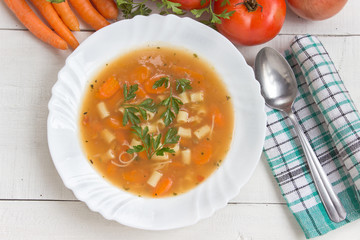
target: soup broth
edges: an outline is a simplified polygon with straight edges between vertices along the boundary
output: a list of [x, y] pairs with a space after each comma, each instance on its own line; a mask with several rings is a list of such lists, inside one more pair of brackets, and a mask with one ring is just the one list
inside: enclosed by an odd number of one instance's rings
[[229, 94], [213, 68], [195, 54], [182, 49], [170, 48], [162, 47], [147, 47], [133, 51], [104, 66], [103, 70], [91, 81], [85, 94], [81, 108], [80, 124], [80, 135], [85, 154], [90, 162], [101, 175], [113, 184], [140, 197], [158, 197], [173, 196], [187, 192], [202, 182], [219, 167], [229, 149], [233, 133], [233, 124], [234, 120], [232, 103]]

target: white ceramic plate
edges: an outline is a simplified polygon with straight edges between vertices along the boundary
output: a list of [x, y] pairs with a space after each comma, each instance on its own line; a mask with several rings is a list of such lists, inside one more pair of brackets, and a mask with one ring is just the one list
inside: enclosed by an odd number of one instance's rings
[[[189, 18], [181, 18], [171, 15], [166, 16], [152, 15], [147, 17], [138, 16], [130, 20], [123, 20], [110, 25], [93, 34], [80, 45], [67, 59], [65, 65], [59, 73], [57, 82], [52, 89], [52, 97], [49, 103], [48, 132], [48, 139], [51, 155], [55, 165], [66, 187], [72, 190], [78, 199], [85, 202], [91, 210], [99, 212], [107, 219], [115, 220], [124, 225], [143, 229], [160, 230], [178, 228], [193, 224], [204, 218], [211, 216], [218, 209], [225, 206], [230, 199], [234, 198], [253, 173], [260, 157], [265, 135], [266, 116], [264, 110], [264, 102], [261, 96], [258, 84], [255, 80], [252, 69], [248, 66], [240, 52], [224, 37], [214, 30]], [[102, 178], [89, 163], [82, 150], [79, 135], [79, 111], [85, 88], [94, 75], [108, 62], [131, 50], [148, 44], [172, 46], [185, 48], [195, 53], [214, 67], [227, 86], [233, 101], [235, 113], [235, 124], [234, 135], [230, 151], [220, 168], [216, 171], [204, 182], [189, 192], [173, 197], [157, 199], [141, 198], [126, 192], [114, 186]]]

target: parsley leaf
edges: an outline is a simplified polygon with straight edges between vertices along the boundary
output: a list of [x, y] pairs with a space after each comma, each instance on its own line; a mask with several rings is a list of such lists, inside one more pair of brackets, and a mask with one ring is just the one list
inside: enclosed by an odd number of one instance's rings
[[226, 5], [230, 5], [230, 1], [228, 0], [222, 0], [221, 5], [221, 7], [224, 7]]
[[[179, 3], [172, 2], [168, 0], [161, 0], [161, 3], [158, 3], [156, 4], [160, 11], [161, 9], [160, 15], [161, 13], [161, 15], [174, 13], [178, 15], [181, 15], [185, 13], [181, 8], [180, 10], [181, 4]], [[168, 9], [170, 10], [171, 8], [171, 13], [170, 11], [169, 13]], [[152, 0], [154, 1], [156, 0]]]
[[176, 128], [170, 128], [165, 135], [163, 143], [161, 143], [162, 135], [160, 134], [155, 137], [147, 132], [149, 131], [147, 125], [144, 129], [136, 125], [132, 126], [134, 134], [138, 136], [143, 144], [144, 145], [138, 145], [128, 149], [127, 153], [131, 154], [144, 151], [146, 152], [148, 159], [149, 159], [156, 154], [158, 156], [163, 156], [166, 152], [171, 153], [175, 153], [174, 149], [164, 146], [167, 144], [176, 144], [179, 140], [180, 136], [176, 134], [178, 133]]
[[138, 90], [138, 84], [132, 85], [128, 88], [126, 84], [124, 84], [124, 88], [123, 92], [124, 96], [124, 101], [120, 106], [120, 107], [124, 107], [123, 119], [122, 123], [124, 127], [129, 121], [133, 124], [138, 124], [140, 123], [140, 119], [138, 115], [136, 114], [140, 114], [143, 119], [147, 120], [147, 111], [149, 112], [153, 112], [153, 113], [157, 111], [157, 107], [153, 99], [148, 98], [143, 101], [139, 104], [126, 103], [126, 102], [135, 98], [136, 96], [135, 92]]
[[152, 88], [155, 89], [164, 85], [166, 89], [168, 87], [169, 83], [169, 77], [163, 77], [161, 78], [155, 82]]
[[209, 20], [205, 21], [200, 21], [203, 23], [214, 27], [214, 24], [221, 24], [222, 20], [220, 19], [228, 19], [233, 15], [235, 11], [227, 11], [227, 9], [220, 13], [215, 13], [213, 10], [213, 2], [216, 1], [221, 1], [221, 7], [223, 7], [226, 5], [230, 5], [230, 1], [228, 0], [209, 0], [210, 2], [208, 6], [204, 8], [199, 9], [195, 9], [191, 10], [191, 12], [196, 18], [200, 18], [206, 11], [207, 14], [208, 12], [210, 16]]
[[174, 153], [176, 152], [172, 149], [168, 147], [164, 147], [156, 151], [156, 155], [159, 156], [164, 156], [165, 151], [166, 152], [170, 153]]
[[176, 144], [179, 140], [180, 136], [178, 135], [177, 134], [177, 129], [175, 128], [170, 128], [166, 134], [165, 137], [164, 144]]
[[123, 120], [123, 126], [124, 126], [128, 123], [129, 119], [131, 123], [134, 124], [138, 124], [140, 123], [140, 119], [139, 118], [135, 113], [138, 111], [134, 108], [133, 108], [129, 107], [131, 108], [126, 108], [124, 109]]
[[195, 9], [191, 10], [191, 12], [196, 18], [200, 18], [204, 12], [208, 12], [207, 13], [209, 12], [209, 8], [203, 8], [201, 9]]
[[175, 118], [175, 114], [172, 112], [170, 107], [168, 107], [165, 112], [161, 115], [161, 119], [162, 117], [164, 121], [164, 123], [167, 127]]
[[191, 85], [191, 81], [187, 79], [177, 79], [176, 82], [176, 90], [180, 92], [181, 93], [187, 90], [188, 90], [192, 89]]
[[[205, 12], [209, 14], [209, 20], [203, 21], [199, 21], [207, 25], [214, 26], [215, 23], [221, 23], [221, 19], [228, 19], [236, 11], [229, 11], [225, 10], [221, 13], [215, 13], [213, 10], [213, 3], [216, 1], [221, 1], [221, 7], [231, 4], [229, 0], [201, 0], [202, 9], [194, 9], [190, 11], [196, 18], [200, 18]], [[148, 16], [153, 10], [145, 4], [150, 0], [143, 0], [140, 2], [134, 2], [134, 0], [116, 0], [116, 3], [119, 9], [122, 13], [124, 18], [128, 19], [133, 17], [137, 15], [143, 15]], [[163, 15], [174, 13], [180, 15], [187, 13], [181, 9], [181, 4], [173, 2], [169, 0], [161, 0], [155, 4], [160, 11], [160, 14]], [[52, 2], [62, 2], [65, 0], [46, 0]], [[204, 7], [207, 1], [210, 3], [205, 7]], [[158, 0], [152, 0], [154, 2]]]
[[145, 3], [149, 0], [145, 0], [141, 2], [135, 2], [132, 0], [116, 0], [116, 3], [119, 9], [123, 14], [124, 18], [128, 19], [133, 17], [137, 15], [142, 15], [149, 16], [152, 11], [150, 8], [145, 5]]
[[[183, 102], [172, 94], [172, 87], [168, 77], [164, 77], [157, 81], [153, 84], [153, 88], [155, 89], [162, 86], [168, 87], [169, 84], [170, 86], [170, 96], [163, 100], [159, 105], [161, 106], [165, 106], [166, 110], [164, 111], [160, 117], [164, 120], [164, 124], [167, 126], [175, 119], [175, 115], [178, 114], [181, 105], [183, 105]], [[190, 86], [191, 81], [186, 79], [177, 79], [176, 82], [176, 90], [180, 92], [181, 93], [187, 90], [192, 89], [191, 84]]]
[[124, 84], [123, 95], [124, 93], [124, 100], [125, 102], [130, 100], [136, 97], [136, 94], [135, 93], [138, 89], [138, 84], [132, 85], [131, 85], [128, 90], [127, 85], [128, 84]]
[[170, 92], [170, 96], [162, 101], [160, 104], [161, 105], [166, 107], [166, 111], [162, 113], [163, 114], [159, 117], [163, 118], [164, 122], [164, 123], [167, 127], [175, 118], [175, 114], [178, 114], [180, 106], [181, 105], [183, 105], [183, 102], [179, 99], [175, 97], [173, 97], [172, 92]]
[[132, 146], [134, 147], [129, 149], [126, 151], [130, 154], [132, 154], [136, 152], [137, 154], [137, 152], [141, 152], [145, 150], [143, 146], [141, 145], [135, 145], [137, 146]]

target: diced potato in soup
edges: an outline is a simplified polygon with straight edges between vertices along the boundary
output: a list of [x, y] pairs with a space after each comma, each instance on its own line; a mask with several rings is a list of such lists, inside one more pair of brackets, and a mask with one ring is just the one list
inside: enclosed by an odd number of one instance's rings
[[101, 176], [116, 186], [137, 196], [154, 198], [176, 196], [192, 189], [204, 181], [218, 168], [228, 152], [233, 135], [234, 116], [232, 103], [225, 87], [213, 67], [197, 55], [186, 50], [159, 46], [161, 47], [146, 47], [130, 52], [107, 64], [103, 68], [91, 81], [88, 89], [84, 95], [79, 122], [80, 128], [80, 135], [85, 155]]

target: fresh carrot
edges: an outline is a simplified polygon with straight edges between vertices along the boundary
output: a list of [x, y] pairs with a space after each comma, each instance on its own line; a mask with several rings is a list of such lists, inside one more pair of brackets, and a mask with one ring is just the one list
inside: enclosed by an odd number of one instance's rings
[[201, 165], [205, 164], [209, 162], [212, 154], [212, 147], [209, 141], [205, 139], [205, 140], [202, 141], [197, 144], [199, 145], [194, 146], [194, 148], [192, 150], [192, 161], [197, 164], [200, 165]]
[[78, 19], [76, 17], [74, 13], [71, 9], [69, 5], [67, 0], [63, 1], [65, 2], [57, 3], [52, 3], [53, 6], [56, 11], [65, 24], [70, 30], [75, 31], [80, 31]]
[[47, 43], [56, 48], [65, 50], [68, 49], [67, 43], [43, 23], [32, 10], [29, 6], [25, 0], [3, 0], [6, 4], [16, 16], [25, 27], [33, 34], [42, 41]]
[[100, 99], [107, 99], [111, 97], [120, 89], [120, 85], [119, 83], [114, 76], [110, 76], [99, 88], [99, 92], [98, 90], [97, 97]]
[[94, 8], [89, 0], [69, 0], [71, 4], [79, 14], [81, 18], [93, 28], [96, 30], [98, 30], [110, 24], [98, 11]]
[[118, 16], [118, 9], [114, 1], [112, 0], [91, 0], [91, 1], [96, 8], [101, 14], [103, 16], [107, 19], [116, 20]]
[[154, 196], [160, 196], [164, 194], [169, 191], [173, 183], [173, 180], [169, 177], [163, 177], [156, 186], [153, 193]]
[[74, 49], [79, 45], [78, 41], [76, 39], [69, 29], [66, 26], [60, 18], [51, 4], [51, 3], [45, 0], [30, 0], [55, 31], [57, 33]]
[[147, 93], [154, 94], [158, 94], [162, 93], [166, 91], [166, 89], [164, 85], [155, 89], [153, 87], [154, 83], [159, 80], [163, 77], [166, 77], [166, 75], [165, 75], [159, 74], [161, 75], [156, 75], [151, 78], [144, 83], [144, 87]]

